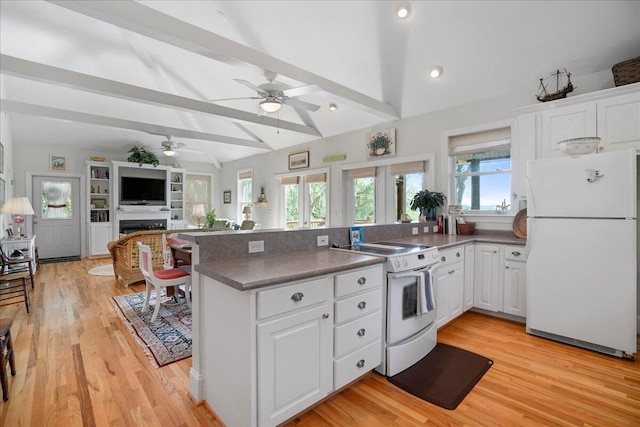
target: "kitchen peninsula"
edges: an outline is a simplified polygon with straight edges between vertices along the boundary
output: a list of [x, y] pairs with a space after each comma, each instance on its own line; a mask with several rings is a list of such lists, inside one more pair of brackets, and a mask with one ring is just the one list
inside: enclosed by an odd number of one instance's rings
[[[193, 242], [194, 269], [193, 276], [193, 356], [190, 377], [192, 394], [196, 400], [205, 400], [228, 426], [258, 426], [279, 424], [369, 372], [382, 362], [385, 311], [384, 258], [332, 250], [317, 246], [317, 236], [328, 236], [328, 241], [343, 245], [348, 242], [349, 227], [309, 230], [282, 230], [205, 234], [180, 234]], [[438, 246], [442, 251], [472, 247], [477, 242], [501, 250], [508, 245], [521, 248], [524, 243], [510, 232], [489, 232], [468, 236], [426, 234], [412, 235], [411, 223], [366, 227], [367, 241], [394, 241]], [[247, 247], [253, 241], [264, 241], [264, 253], [249, 254]], [[352, 301], [364, 308], [353, 313], [343, 311]], [[365, 328], [367, 333], [357, 338], [355, 332]], [[342, 339], [343, 331], [349, 331], [347, 339]]]

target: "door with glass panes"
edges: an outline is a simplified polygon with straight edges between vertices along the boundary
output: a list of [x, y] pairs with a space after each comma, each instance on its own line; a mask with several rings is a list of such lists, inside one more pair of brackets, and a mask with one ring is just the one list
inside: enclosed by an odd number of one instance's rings
[[284, 227], [288, 229], [305, 227], [306, 228], [321, 227], [328, 226], [328, 191], [327, 174], [323, 172], [285, 178], [281, 179], [282, 189], [284, 194], [283, 199]]

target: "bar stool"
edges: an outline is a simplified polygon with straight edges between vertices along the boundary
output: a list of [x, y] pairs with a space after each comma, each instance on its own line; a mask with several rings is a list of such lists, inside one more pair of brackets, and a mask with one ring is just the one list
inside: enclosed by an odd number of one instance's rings
[[10, 371], [12, 376], [16, 376], [15, 360], [12, 341], [11, 338], [10, 328], [12, 324], [12, 321], [0, 320], [0, 378], [2, 385], [3, 401], [7, 401], [9, 398], [8, 383], [7, 362], [10, 366]]

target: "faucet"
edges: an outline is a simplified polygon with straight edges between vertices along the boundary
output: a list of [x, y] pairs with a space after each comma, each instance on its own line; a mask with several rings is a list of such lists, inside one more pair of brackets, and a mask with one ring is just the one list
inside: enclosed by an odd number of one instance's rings
[[503, 199], [501, 205], [496, 205], [496, 213], [498, 214], [502, 214], [506, 213], [509, 208], [510, 208], [510, 204], [506, 204], [506, 199]]

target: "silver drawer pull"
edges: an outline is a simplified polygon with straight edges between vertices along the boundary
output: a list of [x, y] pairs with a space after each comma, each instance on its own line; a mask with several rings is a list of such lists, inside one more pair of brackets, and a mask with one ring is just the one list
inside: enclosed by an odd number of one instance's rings
[[297, 293], [296, 293], [291, 296], [291, 300], [293, 300], [295, 302], [300, 302], [302, 300], [303, 296], [303, 294], [299, 292]]
[[357, 281], [358, 284], [363, 285], [366, 283], [366, 278], [364, 277], [360, 277]]
[[441, 259], [442, 262], [445, 262], [446, 261], [446, 257], [444, 256], [442, 256]]
[[324, 313], [322, 317], [324, 319], [328, 319], [329, 317], [329, 313]]
[[364, 328], [361, 329], [357, 331], [357, 334], [359, 337], [363, 337], [364, 336], [366, 332]]
[[359, 369], [360, 368], [364, 367], [365, 363], [365, 361], [366, 360], [362, 359], [358, 361], [356, 365]]
[[365, 309], [366, 305], [366, 302], [364, 301], [362, 301], [356, 306], [360, 309]]
[[512, 254], [514, 256], [521, 256], [521, 253], [518, 251], [513, 251]]
[[461, 255], [458, 251], [456, 254], [456, 258], [457, 256], [459, 258]]

